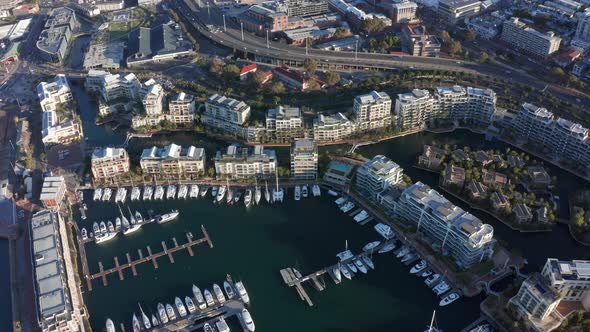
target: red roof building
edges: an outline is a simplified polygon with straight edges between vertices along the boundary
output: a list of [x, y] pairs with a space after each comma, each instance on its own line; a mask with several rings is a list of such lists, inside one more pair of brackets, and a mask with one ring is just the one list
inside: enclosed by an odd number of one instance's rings
[[252, 74], [257, 71], [257, 67], [256, 64], [249, 64], [241, 68], [240, 75], [240, 80], [245, 80], [248, 76], [248, 75]]
[[315, 78], [306, 78], [301, 71], [296, 70], [292, 70], [286, 67], [278, 67], [274, 69], [279, 79], [289, 86], [299, 90], [300, 91], [306, 91], [309, 87], [309, 83], [313, 81], [317, 82], [321, 88], [325, 87], [326, 83], [322, 81]]

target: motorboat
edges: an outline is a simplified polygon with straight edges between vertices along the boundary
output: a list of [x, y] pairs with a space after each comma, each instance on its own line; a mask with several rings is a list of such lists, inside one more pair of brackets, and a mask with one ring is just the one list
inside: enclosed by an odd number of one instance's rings
[[215, 332], [214, 330], [209, 323], [205, 323], [203, 326], [203, 328], [204, 332]]
[[253, 332], [255, 331], [255, 325], [251, 316], [248, 310], [244, 308], [241, 312], [241, 319], [245, 326], [248, 331]]
[[349, 200], [345, 197], [339, 197], [339, 198], [335, 200], [335, 204], [339, 205], [339, 206], [347, 202]]
[[423, 260], [422, 260], [415, 265], [414, 266], [410, 271], [410, 273], [415, 274], [420, 272], [424, 270], [427, 266], [427, 262]]
[[315, 184], [317, 185], [313, 185], [312, 189], [312, 193], [314, 197], [318, 197], [321, 196], [321, 190], [319, 186], [319, 185]]
[[178, 191], [178, 199], [186, 199], [188, 193], [188, 189], [189, 189], [187, 185], [181, 184]]
[[151, 323], [149, 317], [146, 315], [141, 307], [141, 305], [139, 305], [141, 313], [143, 324], [146, 330], [151, 328]]
[[411, 252], [406, 255], [402, 257], [401, 262], [405, 263], [406, 262], [410, 262], [415, 259], [416, 259], [417, 255]]
[[224, 303], [226, 300], [226, 299], [221, 288], [218, 284], [213, 284], [213, 291], [218, 302], [220, 303]]
[[257, 185], [255, 189], [254, 196], [254, 202], [258, 205], [261, 199], [262, 195], [262, 193], [260, 187]]
[[140, 332], [141, 330], [141, 326], [139, 321], [135, 313], [134, 312], [132, 322], [133, 332]]
[[354, 258], [354, 263], [358, 270], [364, 274], [365, 274], [369, 271], [367, 269], [361, 261], [357, 258], [355, 260]]
[[164, 196], [165, 192], [164, 188], [162, 185], [158, 185], [155, 190], [154, 197], [155, 200], [162, 200]]
[[165, 307], [160, 303], [157, 304], [158, 315], [162, 324], [166, 324], [168, 323], [169, 319], [166, 313]]
[[187, 312], [185, 307], [182, 301], [179, 297], [176, 297], [175, 300], [175, 305], [178, 312], [181, 317], [185, 317], [187, 316]]
[[115, 228], [112, 222], [110, 221], [108, 221], [107, 224], [107, 228], [109, 232], [115, 232]]
[[170, 321], [172, 321], [176, 319], [176, 315], [172, 305], [168, 304], [166, 304], [166, 313]]
[[166, 198], [169, 199], [174, 199], [176, 196], [177, 190], [176, 185], [172, 185], [174, 184], [167, 186], [166, 194]]
[[93, 196], [93, 200], [96, 201], [101, 199], [103, 194], [103, 192], [102, 188], [96, 188], [94, 191]]
[[219, 188], [217, 186], [213, 186], [211, 189], [211, 196], [215, 198], [216, 198], [216, 197], [218, 194]]
[[223, 286], [223, 287], [228, 299], [230, 299], [234, 298], [235, 294], [234, 288], [232, 286], [229, 281], [224, 281]]
[[352, 210], [355, 206], [355, 204], [349, 201], [345, 205], [340, 208], [342, 212], [346, 213]]
[[329, 189], [328, 194], [335, 197], [338, 196], [338, 193], [332, 190], [330, 190]]
[[[207, 193], [209, 189], [209, 187], [200, 187], [200, 191], [199, 193], [200, 197], [204, 197]], [[213, 196], [215, 196], [214, 194]]]
[[295, 185], [294, 194], [294, 199], [297, 201], [299, 201], [301, 197], [301, 189], [299, 185], [297, 185], [296, 187]]
[[232, 189], [228, 188], [226, 192], [226, 203], [229, 204], [233, 204], [234, 193]]
[[118, 232], [120, 230], [122, 225], [121, 222], [121, 218], [119, 217], [118, 216], [115, 220], [115, 228]]
[[188, 310], [191, 314], [195, 312], [197, 308], [192, 300], [189, 296], [186, 296], [185, 299], [185, 303]]
[[191, 185], [190, 188], [189, 194], [189, 198], [198, 198], [199, 196], [199, 186], [195, 184], [196, 185]]
[[397, 258], [401, 258], [403, 257], [409, 253], [411, 249], [409, 247], [405, 246], [404, 245], [396, 255]]
[[217, 320], [215, 324], [218, 331], [219, 332], [230, 332], [230, 329], [226, 322], [224, 318], [219, 318], [221, 319]]
[[380, 245], [382, 243], [379, 241], [373, 241], [368, 243], [363, 247], [363, 251], [370, 251]]
[[81, 229], [81, 234], [82, 240], [87, 240], [88, 238], [87, 230], [84, 228]]
[[222, 201], [225, 196], [227, 188], [223, 185], [218, 188], [216, 196], [216, 200], [219, 204]]
[[[338, 254], [337, 253], [337, 257], [342, 261], [352, 258], [353, 256], [352, 252], [350, 250], [346, 250], [342, 252]], [[357, 273], [357, 268], [353, 262], [349, 260], [346, 264], [349, 270], [353, 272], [353, 273]]]
[[99, 233], [98, 235], [95, 235], [95, 242], [98, 244], [108, 241], [114, 238], [117, 234], [116, 232], [107, 232], [103, 233]]
[[395, 243], [392, 242], [385, 245], [378, 250], [378, 254], [379, 252], [380, 254], [389, 252], [395, 249], [396, 247]]
[[441, 295], [448, 291], [450, 288], [450, 287], [443, 279], [438, 285], [433, 288], [433, 290], [436, 294], [440, 296]]
[[353, 219], [357, 222], [359, 222], [359, 223], [363, 221], [369, 217], [369, 213], [365, 210], [362, 210], [361, 212], [356, 215], [355, 215]]
[[211, 293], [208, 289], [205, 289], [203, 293], [204, 295], [207, 306], [209, 306], [210, 307], [215, 305], [215, 302], [213, 297]]
[[269, 191], [267, 182], [265, 182], [265, 188], [266, 186], [264, 196], [267, 203], [271, 203], [271, 196], [270, 191]]
[[131, 211], [128, 205], [129, 218], [130, 224], [133, 225], [137, 224], [137, 221]]
[[203, 309], [207, 308], [207, 305], [204, 298], [202, 293], [200, 289], [195, 285], [192, 286], [192, 291], [196, 301], [197, 301], [197, 305], [199, 309], [203, 310]]
[[301, 189], [301, 195], [303, 198], [307, 198], [309, 194], [308, 188], [307, 185], [303, 185]]
[[273, 202], [283, 202], [284, 194], [284, 189], [282, 188], [275, 188], [277, 189], [273, 189]]
[[249, 207], [252, 203], [253, 194], [251, 189], [247, 189], [245, 192], [244, 199], [244, 205], [247, 207]]
[[143, 217], [139, 211], [136, 211], [135, 214], [135, 219], [137, 224], [143, 224], [144, 222], [144, 221]]
[[361, 257], [363, 264], [367, 266], [371, 269], [375, 269], [374, 263], [373, 262], [370, 257], [366, 255], [362, 255]]
[[382, 223], [379, 223], [375, 225], [374, 228], [381, 236], [387, 240], [394, 238], [395, 235], [393, 231], [390, 226], [386, 225]]
[[350, 280], [352, 279], [352, 275], [351, 273], [346, 266], [347, 265], [341, 264], [340, 265], [340, 271], [341, 271], [343, 276]]
[[172, 210], [171, 212], [161, 215], [156, 216], [155, 219], [158, 224], [162, 224], [175, 219], [178, 217], [179, 213], [177, 210]]
[[157, 326], [160, 324], [159, 320], [157, 318], [153, 313], [151, 316], [152, 324], [152, 326], [156, 327]]
[[460, 295], [455, 292], [452, 292], [443, 298], [439, 303], [440, 306], [445, 306], [452, 303], [460, 298]]
[[100, 232], [103, 233], [103, 234], [107, 232], [107, 227], [104, 221], [103, 221], [99, 223], [100, 227]]
[[144, 189], [143, 196], [143, 200], [148, 201], [146, 200], [151, 200], [153, 196], [153, 187], [149, 186], [145, 186]]
[[428, 277], [433, 274], [433, 271], [431, 270], [427, 270], [423, 272], [419, 275], [424, 278]]
[[236, 288], [241, 299], [245, 304], [249, 304], [250, 300], [249, 296], [245, 287], [242, 281], [239, 281], [235, 283], [235, 288]]
[[95, 236], [98, 234], [100, 234], [100, 228], [98, 223], [96, 222], [94, 222], [93, 225], [93, 232]]
[[340, 266], [337, 266], [332, 268], [332, 273], [334, 277], [335, 278], [337, 283], [341, 282], [341, 271], [339, 267]]
[[113, 322], [110, 318], [107, 318], [106, 323], [106, 331], [109, 332], [115, 332], [115, 326]]
[[425, 279], [425, 284], [430, 287], [434, 286], [439, 280], [440, 279], [440, 275], [438, 274], [434, 274]]
[[109, 201], [111, 199], [112, 193], [112, 189], [110, 188], [104, 188], [102, 197], [102, 201]]
[[132, 187], [132, 189], [130, 197], [131, 201], [134, 201], [139, 200], [139, 199], [141, 195], [141, 191], [139, 187]]
[[117, 190], [115, 197], [115, 202], [125, 202], [127, 195], [127, 189], [124, 187], [119, 187]]
[[242, 196], [242, 192], [238, 191], [236, 191], [234, 196], [233, 203], [238, 203], [240, 200]]

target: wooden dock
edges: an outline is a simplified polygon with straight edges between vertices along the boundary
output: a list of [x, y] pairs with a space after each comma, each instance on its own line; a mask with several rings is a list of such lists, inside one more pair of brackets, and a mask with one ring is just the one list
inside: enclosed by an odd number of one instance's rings
[[98, 262], [100, 272], [90, 275], [88, 271], [88, 266], [83, 244], [80, 246], [81, 250], [82, 266], [89, 290], [93, 290], [91, 281], [98, 278], [102, 279], [103, 285], [108, 286], [107, 276], [114, 273], [118, 274], [120, 280], [124, 280], [124, 270], [130, 268], [134, 277], [138, 275], [136, 267], [140, 264], [151, 261], [156, 269], [158, 268], [157, 259], [163, 256], [168, 256], [171, 263], [175, 263], [173, 254], [179, 251], [186, 249], [190, 256], [194, 256], [194, 251], [192, 247], [206, 243], [213, 249], [213, 244], [204, 226], [200, 226], [204, 236], [195, 240], [191, 232], [186, 233], [187, 242], [183, 244], [179, 244], [175, 238], [172, 239], [174, 246], [170, 248], [166, 245], [166, 241], [161, 242], [163, 250], [153, 254], [151, 247], [147, 246], [147, 250], [148, 256], [144, 256], [141, 248], [137, 250], [139, 258], [134, 261], [129, 253], [125, 254], [127, 262], [123, 264], [120, 264], [118, 257], [114, 257], [115, 266], [109, 269], [105, 269], [102, 262]]

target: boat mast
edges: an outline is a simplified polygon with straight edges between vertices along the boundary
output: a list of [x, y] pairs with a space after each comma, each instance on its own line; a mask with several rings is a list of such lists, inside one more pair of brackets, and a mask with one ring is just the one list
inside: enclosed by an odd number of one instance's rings
[[433, 327], [435, 316], [436, 310], [434, 310], [433, 313], [430, 325], [428, 331], [428, 332], [432, 332], [433, 331]]

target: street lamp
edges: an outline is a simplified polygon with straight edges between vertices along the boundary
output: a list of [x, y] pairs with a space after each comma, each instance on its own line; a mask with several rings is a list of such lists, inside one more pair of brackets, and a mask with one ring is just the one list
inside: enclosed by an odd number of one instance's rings
[[241, 28], [241, 40], [244, 41], [244, 37], [243, 26], [243, 22], [240, 22]]

